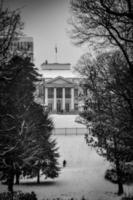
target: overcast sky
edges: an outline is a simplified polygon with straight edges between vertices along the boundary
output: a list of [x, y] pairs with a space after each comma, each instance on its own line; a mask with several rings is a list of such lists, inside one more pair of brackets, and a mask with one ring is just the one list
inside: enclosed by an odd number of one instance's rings
[[70, 9], [69, 0], [4, 0], [6, 6], [7, 6], [11, 9], [21, 8], [21, 12], [22, 18], [25, 24], [24, 33], [25, 33], [29, 36], [32, 36], [34, 40], [34, 46], [35, 62], [38, 67], [41, 63], [45, 62], [46, 58], [49, 62], [56, 62], [55, 49], [55, 45], [57, 45], [58, 51], [57, 61], [60, 62], [69, 62], [73, 65], [74, 65], [85, 50], [82, 49], [73, 45], [71, 40], [69, 37], [68, 33], [68, 29], [70, 29], [70, 27], [67, 21], [70, 17]]

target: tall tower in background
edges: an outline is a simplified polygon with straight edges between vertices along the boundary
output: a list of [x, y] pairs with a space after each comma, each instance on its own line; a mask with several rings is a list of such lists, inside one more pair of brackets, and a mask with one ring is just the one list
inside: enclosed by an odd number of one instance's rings
[[32, 37], [28, 37], [24, 36], [25, 37], [19, 37], [14, 39], [11, 46], [11, 51], [13, 54], [17, 54], [21, 56], [28, 57], [30, 57], [32, 62], [33, 62], [34, 58], [34, 52], [33, 54], [34, 50], [33, 39]]
[[5, 36], [1, 36], [0, 39], [0, 47], [3, 48], [3, 47], [7, 49], [7, 51], [9, 59], [15, 55], [17, 55], [25, 57], [29, 57], [31, 58], [31, 62], [35, 61], [34, 60], [34, 46], [33, 39], [32, 37], [28, 37], [26, 36], [13, 38], [13, 39], [10, 44], [9, 42], [8, 44], [7, 40], [3, 37]]

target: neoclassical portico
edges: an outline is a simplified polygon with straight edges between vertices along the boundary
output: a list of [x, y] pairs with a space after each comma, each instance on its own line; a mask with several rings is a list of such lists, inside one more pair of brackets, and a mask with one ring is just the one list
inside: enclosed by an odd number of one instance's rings
[[[65, 88], [61, 88], [62, 90], [62, 98], [57, 98], [57, 90], [56, 92], [57, 88], [55, 87], [53, 88], [54, 92], [53, 105], [53, 110], [57, 111], [57, 101], [59, 101], [60, 99], [61, 103], [61, 107], [63, 111], [67, 108], [65, 107], [67, 100], [66, 102], [65, 93]], [[74, 88], [70, 88], [71, 92], [70, 103], [70, 109], [73, 110], [74, 110]], [[45, 88], [45, 105], [48, 105], [48, 101], [49, 103], [48, 98], [49, 100], [48, 95], [48, 89], [50, 88]]]
[[71, 82], [62, 77], [56, 77], [56, 78], [46, 82], [45, 87], [45, 105], [49, 107], [50, 111], [55, 112], [73, 112], [75, 109], [75, 103], [76, 105], [75, 98], [75, 92], [77, 89], [74, 83]]

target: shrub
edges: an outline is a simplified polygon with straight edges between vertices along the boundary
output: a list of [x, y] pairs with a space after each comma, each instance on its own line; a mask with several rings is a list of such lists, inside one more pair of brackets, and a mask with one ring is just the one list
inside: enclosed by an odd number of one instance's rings
[[133, 196], [129, 196], [125, 197], [121, 197], [123, 198], [120, 200], [133, 200]]
[[13, 196], [12, 194], [8, 192], [3, 192], [5, 193], [0, 193], [0, 200], [37, 200], [36, 194], [33, 192], [29, 193], [15, 192], [14, 192]]
[[117, 183], [117, 175], [115, 170], [113, 169], [108, 169], [107, 171], [106, 169], [105, 178], [106, 179], [114, 183]]
[[[133, 169], [128, 167], [129, 168], [126, 167], [124, 171], [122, 173], [122, 179], [123, 183], [130, 184], [128, 183], [133, 183]], [[117, 183], [117, 174], [115, 169], [108, 169], [107, 171], [106, 169], [105, 178], [106, 179], [114, 183]]]

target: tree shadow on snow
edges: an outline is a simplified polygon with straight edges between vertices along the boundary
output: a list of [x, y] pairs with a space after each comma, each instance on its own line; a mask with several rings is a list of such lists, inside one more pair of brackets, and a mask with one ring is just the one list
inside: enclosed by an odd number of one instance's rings
[[60, 183], [56, 181], [41, 181], [40, 183], [34, 182], [28, 181], [30, 182], [26, 181], [28, 182], [21, 182], [20, 185], [27, 186], [49, 186], [56, 185], [60, 185]]

